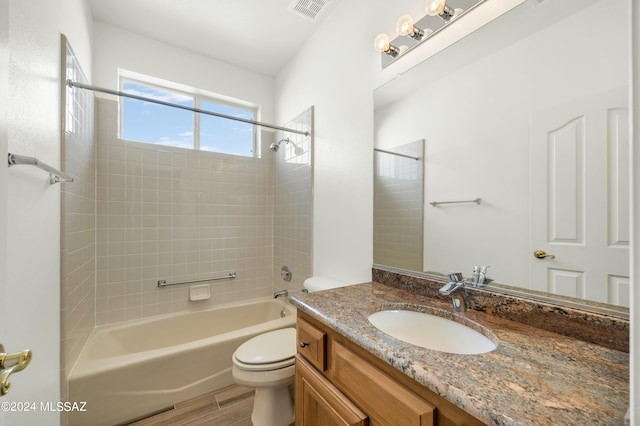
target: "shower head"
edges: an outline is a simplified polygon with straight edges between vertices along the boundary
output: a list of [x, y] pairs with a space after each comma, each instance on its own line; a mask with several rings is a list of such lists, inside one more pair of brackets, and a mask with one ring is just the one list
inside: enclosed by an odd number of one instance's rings
[[294, 149], [295, 155], [299, 155], [303, 153], [304, 152], [302, 148], [298, 147], [292, 140], [287, 137], [276, 142], [274, 142], [270, 145], [270, 149], [274, 152], [278, 152], [281, 143], [285, 142], [287, 144], [291, 143], [294, 147]]
[[288, 139], [282, 139], [278, 141], [271, 143], [270, 148], [270, 150], [274, 152], [278, 152], [280, 145], [283, 141], [288, 141]]

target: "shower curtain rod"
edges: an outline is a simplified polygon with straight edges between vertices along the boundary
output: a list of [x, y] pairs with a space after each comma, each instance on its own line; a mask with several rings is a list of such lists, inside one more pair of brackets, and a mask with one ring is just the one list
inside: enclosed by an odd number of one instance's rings
[[99, 87], [76, 82], [71, 80], [67, 80], [67, 86], [74, 88], [78, 88], [97, 92], [149, 102], [157, 104], [181, 109], [232, 120], [283, 131], [309, 136], [310, 132], [275, 125], [237, 117], [191, 107], [180, 105], [145, 97], [114, 90]]

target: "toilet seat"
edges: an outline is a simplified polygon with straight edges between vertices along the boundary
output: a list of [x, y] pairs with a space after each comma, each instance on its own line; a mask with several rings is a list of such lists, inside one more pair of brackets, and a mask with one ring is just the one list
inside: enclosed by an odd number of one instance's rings
[[236, 367], [246, 371], [262, 371], [275, 370], [285, 368], [294, 364], [294, 358], [296, 351], [295, 343], [296, 341], [296, 330], [293, 328], [286, 328], [265, 333], [257, 336], [240, 345], [233, 355], [233, 362]]
[[293, 357], [276, 363], [264, 364], [249, 364], [243, 363], [234, 358], [233, 362], [236, 367], [242, 370], [249, 371], [268, 371], [281, 369], [289, 366], [294, 365], [295, 359]]

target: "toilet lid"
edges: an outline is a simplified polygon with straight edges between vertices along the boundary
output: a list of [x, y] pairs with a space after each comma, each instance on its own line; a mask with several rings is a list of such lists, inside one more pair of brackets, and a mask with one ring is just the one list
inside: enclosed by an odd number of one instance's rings
[[245, 364], [270, 364], [286, 360], [294, 357], [296, 352], [295, 341], [296, 343], [296, 330], [293, 328], [286, 328], [265, 333], [255, 337], [242, 344], [235, 352], [235, 358], [239, 361]]

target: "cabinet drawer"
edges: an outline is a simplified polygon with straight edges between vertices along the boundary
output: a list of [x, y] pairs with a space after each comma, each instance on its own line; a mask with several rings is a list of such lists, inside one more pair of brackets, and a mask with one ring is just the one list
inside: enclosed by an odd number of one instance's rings
[[369, 415], [371, 423], [383, 425], [424, 426], [435, 424], [436, 408], [386, 374], [338, 342], [332, 340], [330, 359], [330, 372], [332, 381], [359, 407]]
[[326, 344], [327, 338], [326, 333], [320, 330], [301, 318], [297, 318], [297, 348], [298, 352], [320, 371], [324, 371], [326, 368]]
[[350, 401], [332, 384], [311, 366], [301, 355], [296, 355], [296, 380], [295, 384], [296, 404], [296, 411], [295, 416], [296, 426], [369, 426], [368, 417]]

